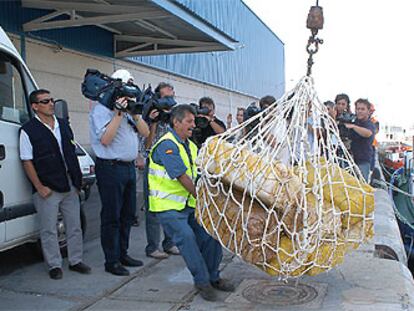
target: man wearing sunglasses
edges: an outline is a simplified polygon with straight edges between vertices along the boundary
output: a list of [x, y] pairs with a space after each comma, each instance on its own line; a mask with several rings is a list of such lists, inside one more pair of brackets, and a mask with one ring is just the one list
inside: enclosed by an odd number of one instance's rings
[[82, 262], [83, 250], [82, 233], [80, 219], [80, 206], [78, 196], [81, 186], [82, 175], [75, 151], [74, 137], [71, 128], [66, 120], [56, 118], [54, 114], [54, 102], [48, 90], [40, 89], [31, 93], [29, 99], [36, 116], [22, 126], [20, 134], [20, 157], [23, 162], [24, 169], [33, 186], [33, 201], [40, 220], [40, 235], [43, 254], [49, 270], [49, 276], [53, 279], [62, 279], [62, 261], [57, 236], [56, 224], [59, 210], [64, 217], [68, 248], [69, 269], [82, 274], [90, 274], [91, 268]]

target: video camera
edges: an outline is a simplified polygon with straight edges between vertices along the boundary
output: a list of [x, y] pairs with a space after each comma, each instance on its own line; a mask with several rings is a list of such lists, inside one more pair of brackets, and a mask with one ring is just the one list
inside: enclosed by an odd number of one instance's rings
[[118, 79], [114, 79], [94, 69], [87, 69], [81, 88], [82, 94], [86, 97], [92, 100], [97, 101], [112, 110], [116, 107], [116, 100], [122, 97], [127, 97], [128, 99], [126, 110], [132, 114], [142, 114], [144, 105], [151, 99], [148, 89], [143, 92], [138, 86], [132, 83], [125, 83]]
[[[261, 108], [257, 106], [255, 102], [253, 102], [245, 109], [243, 117], [243, 121], [246, 121], [255, 116], [263, 111]], [[246, 132], [250, 135], [254, 136], [257, 131], [253, 131], [258, 125], [260, 121], [261, 120], [257, 119], [253, 121], [246, 125]]]
[[206, 107], [204, 107], [202, 108], [197, 105], [198, 104], [192, 103], [189, 104], [195, 109], [196, 113], [195, 122], [196, 128], [204, 129], [208, 127], [209, 123], [209, 120], [205, 117], [210, 113], [210, 109]]
[[[178, 104], [172, 96], [160, 97], [158, 93], [153, 93], [150, 87], [145, 91], [149, 90], [150, 98], [147, 102], [145, 106], [142, 114], [144, 119], [149, 122], [154, 122], [169, 123], [171, 114], [171, 108]], [[153, 120], [150, 120], [149, 115], [153, 110], [157, 110], [159, 113], [157, 117]]]
[[338, 116], [337, 115], [338, 127], [339, 133], [341, 138], [344, 140], [344, 138], [350, 139], [351, 134], [351, 130], [347, 128], [346, 128], [345, 124], [355, 123], [356, 115], [348, 112], [345, 112]]

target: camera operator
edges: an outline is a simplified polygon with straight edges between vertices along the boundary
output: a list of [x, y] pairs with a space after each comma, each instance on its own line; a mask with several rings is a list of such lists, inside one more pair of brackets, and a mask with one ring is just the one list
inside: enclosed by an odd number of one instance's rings
[[351, 147], [351, 131], [344, 125], [347, 123], [353, 123], [355, 119], [355, 115], [351, 112], [349, 95], [342, 93], [335, 96], [335, 103], [337, 114], [336, 119], [341, 140], [349, 151]]
[[165, 104], [156, 104], [151, 106], [148, 112], [148, 119], [150, 130], [150, 134], [145, 140], [144, 144], [145, 148], [145, 153], [144, 186], [145, 208], [145, 225], [147, 241], [147, 245], [145, 249], [146, 256], [158, 259], [165, 259], [169, 257], [169, 254], [174, 255], [179, 255], [180, 253], [178, 249], [174, 244], [170, 236], [164, 231], [164, 239], [162, 242], [163, 251], [159, 250], [159, 246], [161, 237], [161, 228], [160, 223], [155, 213], [149, 211], [148, 190], [148, 157], [149, 151], [156, 142], [170, 130], [169, 125], [169, 118], [171, 110], [176, 104], [174, 98], [175, 94], [173, 86], [170, 83], [160, 82], [154, 91], [155, 93], [155, 99]]
[[200, 148], [202, 144], [206, 141], [208, 137], [223, 133], [226, 129], [225, 124], [215, 116], [215, 104], [213, 100], [209, 97], [202, 97], [199, 101], [199, 110], [197, 113], [196, 123], [196, 127], [193, 132], [192, 139], [196, 144]]
[[[89, 114], [91, 147], [96, 155], [96, 173], [97, 183], [102, 205], [101, 216], [101, 243], [105, 257], [105, 271], [117, 275], [129, 275], [129, 271], [123, 266], [139, 266], [143, 265], [142, 261], [131, 258], [128, 253], [130, 229], [135, 217], [136, 203], [136, 174], [134, 162], [138, 154], [138, 143], [137, 134], [144, 136], [149, 136], [148, 124], [138, 115], [133, 115], [126, 110], [128, 102], [134, 99], [123, 96], [115, 99], [113, 110], [101, 103], [96, 103]], [[112, 78], [119, 79], [126, 84], [133, 83], [133, 76], [126, 70], [121, 69], [114, 72]]]
[[368, 178], [370, 170], [370, 164], [373, 152], [372, 144], [375, 136], [375, 125], [370, 120], [370, 113], [371, 103], [366, 99], [359, 98], [355, 103], [356, 115], [356, 119], [354, 123], [345, 123], [346, 127], [351, 130], [351, 151], [353, 155], [355, 163], [357, 164], [365, 180], [368, 182]]

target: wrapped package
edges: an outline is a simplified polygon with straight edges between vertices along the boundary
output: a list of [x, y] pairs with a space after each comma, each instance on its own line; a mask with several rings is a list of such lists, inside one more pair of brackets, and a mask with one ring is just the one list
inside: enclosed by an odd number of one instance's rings
[[198, 159], [197, 165], [202, 167], [207, 170], [210, 174], [219, 175], [224, 183], [233, 187], [237, 190], [242, 192], [247, 189], [251, 197], [255, 197], [267, 206], [284, 207], [291, 204], [295, 204], [300, 197], [302, 185], [298, 177], [288, 170], [284, 164], [259, 155], [248, 150], [247, 148], [239, 149], [234, 145], [225, 141], [221, 141], [216, 136], [208, 142], [205, 152]]
[[322, 159], [318, 168], [316, 168], [308, 161], [306, 164], [307, 174], [305, 180], [308, 188], [312, 188], [316, 185], [322, 184], [323, 188], [323, 195], [325, 200], [332, 203], [343, 212], [342, 223], [343, 227], [347, 228], [351, 225], [357, 223], [373, 212], [374, 208], [374, 189], [364, 182], [362, 182], [337, 165], [327, 163], [326, 160]]
[[233, 190], [232, 195], [226, 195], [229, 193], [224, 189], [216, 189], [204, 185], [198, 190], [199, 198], [196, 204], [205, 206], [203, 207], [198, 206], [196, 210], [196, 218], [212, 236], [218, 240], [228, 249], [244, 258], [247, 262], [255, 264], [261, 263], [267, 260], [271, 260], [275, 255], [273, 251], [277, 242], [277, 214], [260, 205], [260, 203], [247, 197], [243, 201], [243, 195], [237, 190]]

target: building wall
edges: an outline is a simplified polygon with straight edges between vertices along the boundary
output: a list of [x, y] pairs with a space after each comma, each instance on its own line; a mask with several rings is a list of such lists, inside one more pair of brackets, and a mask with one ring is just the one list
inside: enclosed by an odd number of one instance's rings
[[[258, 97], [269, 94], [279, 97], [285, 92], [284, 44], [241, 0], [174, 0], [185, 8], [235, 39], [240, 42], [234, 51], [166, 55], [134, 58], [134, 61], [200, 81], [212, 84], [242, 93]], [[109, 57], [113, 56], [113, 34], [103, 29], [93, 26], [88, 26], [29, 32], [24, 34], [22, 28], [23, 24], [52, 11], [22, 8], [21, 1], [0, 0], [0, 24], [6, 31], [36, 39], [53, 44], [95, 55]]]
[[[80, 86], [87, 68], [94, 68], [110, 75], [116, 69], [123, 68], [127, 69], [133, 74], [138, 85], [151, 83], [154, 88], [160, 81], [165, 81], [174, 85], [178, 103], [184, 103], [197, 102], [200, 97], [209, 96], [215, 100], [217, 106], [216, 110], [218, 117], [224, 121], [229, 111], [236, 115], [236, 106], [246, 106], [256, 98], [193, 80], [135, 63], [103, 57], [93, 56], [65, 48], [58, 50], [55, 45], [42, 42], [28, 38], [26, 42], [26, 61], [39, 87], [51, 90], [54, 98], [64, 98], [68, 103], [71, 122], [77, 140], [89, 150], [88, 116], [90, 101], [81, 95]], [[17, 49], [21, 48], [20, 37], [9, 34]]]
[[197, 79], [226, 87], [233, 90], [259, 97], [269, 94], [279, 97], [283, 95], [285, 88], [285, 72], [284, 43], [240, 0], [175, 0], [192, 12], [198, 15], [214, 26], [226, 33], [239, 42], [234, 51], [167, 55], [140, 57], [132, 58], [137, 61]]

